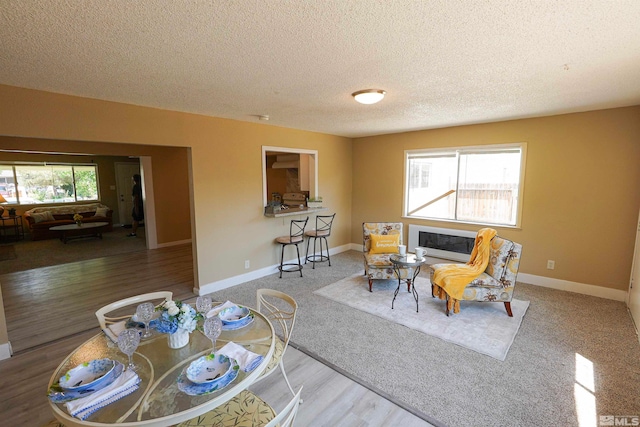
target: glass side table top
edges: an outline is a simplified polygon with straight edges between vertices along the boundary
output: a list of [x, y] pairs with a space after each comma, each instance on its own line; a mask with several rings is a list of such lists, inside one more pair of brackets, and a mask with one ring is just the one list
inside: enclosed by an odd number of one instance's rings
[[424, 257], [416, 257], [416, 255], [411, 253], [407, 253], [406, 255], [394, 254], [390, 255], [389, 259], [393, 263], [400, 266], [413, 267], [419, 266], [425, 263], [426, 261]]

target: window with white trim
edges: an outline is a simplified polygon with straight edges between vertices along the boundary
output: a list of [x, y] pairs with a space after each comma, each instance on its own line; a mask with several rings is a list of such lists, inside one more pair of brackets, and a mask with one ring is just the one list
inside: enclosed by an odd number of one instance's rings
[[404, 215], [409, 217], [496, 225], [519, 226], [520, 206], [524, 173], [526, 143], [493, 146], [463, 147], [443, 149], [411, 150], [405, 152], [405, 184]]
[[80, 201], [99, 201], [97, 164], [55, 164], [51, 163], [43, 164], [16, 163], [14, 164], [0, 164], [0, 192], [8, 203], [17, 205], [26, 204], [70, 203]]

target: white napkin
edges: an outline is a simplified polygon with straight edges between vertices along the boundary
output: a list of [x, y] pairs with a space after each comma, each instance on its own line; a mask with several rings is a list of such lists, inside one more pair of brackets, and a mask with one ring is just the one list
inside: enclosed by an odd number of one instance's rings
[[97, 410], [114, 402], [137, 390], [140, 379], [134, 371], [130, 370], [125, 370], [112, 384], [85, 397], [65, 403], [67, 409], [71, 415], [80, 419], [84, 420]]
[[241, 346], [233, 342], [229, 342], [216, 353], [223, 354], [237, 361], [241, 369], [245, 372], [249, 372], [256, 368], [261, 363], [264, 358], [263, 356], [252, 352]]
[[237, 304], [233, 303], [230, 301], [226, 301], [226, 302], [215, 307], [208, 311], [206, 315], [207, 319], [217, 315], [218, 314], [223, 310], [227, 308], [237, 306]]
[[126, 329], [126, 321], [122, 321], [116, 323], [107, 325], [107, 329], [104, 329], [105, 334], [109, 337], [112, 341], [117, 343], [118, 339], [118, 336], [122, 331]]

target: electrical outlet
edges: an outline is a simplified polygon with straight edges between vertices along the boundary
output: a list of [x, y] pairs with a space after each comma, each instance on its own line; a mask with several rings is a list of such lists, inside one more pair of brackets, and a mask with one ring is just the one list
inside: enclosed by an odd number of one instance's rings
[[547, 263], [547, 269], [553, 270], [555, 267], [555, 261], [553, 260], [548, 260]]
[[245, 269], [249, 269], [250, 267], [250, 262], [249, 260], [245, 260], [245, 261], [244, 265]]

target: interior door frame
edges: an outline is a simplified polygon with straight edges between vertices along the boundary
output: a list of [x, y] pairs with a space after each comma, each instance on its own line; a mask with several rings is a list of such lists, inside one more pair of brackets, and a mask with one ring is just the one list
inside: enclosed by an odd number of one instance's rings
[[[118, 194], [118, 210], [119, 222], [124, 225], [131, 224], [132, 220], [131, 215], [131, 208], [133, 204], [131, 200], [132, 179], [133, 173], [141, 173], [140, 161], [136, 163], [130, 162], [117, 162], [114, 164], [115, 168], [116, 182], [116, 190]], [[121, 188], [121, 182], [125, 180], [130, 184], [124, 188]]]
[[[155, 211], [155, 198], [153, 188], [153, 171], [151, 157], [149, 156], [139, 156], [139, 167], [141, 178], [143, 198], [144, 217], [145, 237], [147, 249], [158, 249], [157, 231], [157, 227]], [[118, 197], [118, 203], [120, 203], [120, 194]], [[123, 195], [123, 197], [130, 197], [130, 195]], [[119, 219], [122, 223], [122, 218]]]

